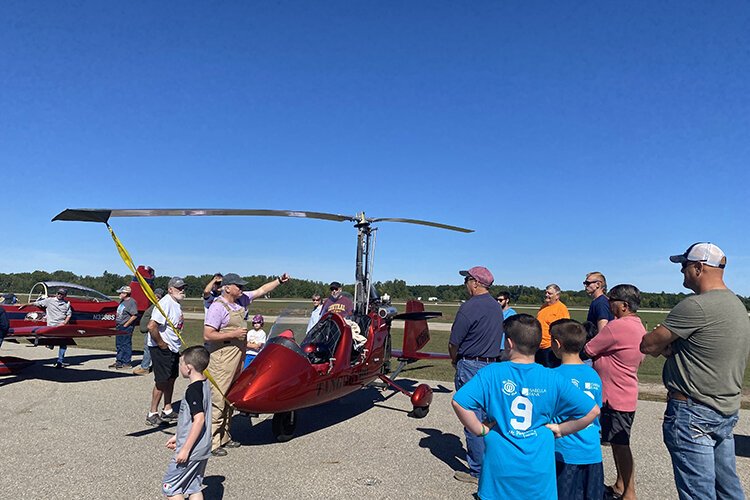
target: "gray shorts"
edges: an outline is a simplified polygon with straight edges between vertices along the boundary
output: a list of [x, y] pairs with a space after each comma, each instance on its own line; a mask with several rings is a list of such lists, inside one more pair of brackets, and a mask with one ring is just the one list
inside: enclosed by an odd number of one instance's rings
[[167, 496], [182, 495], [188, 495], [199, 492], [204, 488], [203, 484], [203, 480], [208, 459], [198, 460], [194, 461], [190, 460], [183, 464], [177, 464], [173, 457], [164, 476], [162, 487], [163, 494]]

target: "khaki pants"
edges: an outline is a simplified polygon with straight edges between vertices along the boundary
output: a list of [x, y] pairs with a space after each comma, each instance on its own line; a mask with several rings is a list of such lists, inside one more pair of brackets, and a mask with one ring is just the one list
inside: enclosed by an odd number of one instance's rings
[[212, 450], [216, 450], [231, 440], [230, 429], [231, 419], [233, 411], [228, 402], [223, 398], [222, 392], [225, 396], [232, 383], [239, 375], [244, 353], [237, 343], [216, 346], [216, 350], [210, 351], [210, 362], [208, 370], [220, 390], [212, 389], [212, 405], [211, 418], [212, 440]]

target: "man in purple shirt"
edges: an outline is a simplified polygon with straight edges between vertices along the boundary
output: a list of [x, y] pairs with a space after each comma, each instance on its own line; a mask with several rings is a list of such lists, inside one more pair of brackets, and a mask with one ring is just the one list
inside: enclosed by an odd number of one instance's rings
[[211, 427], [212, 431], [212, 456], [227, 456], [226, 448], [235, 448], [240, 446], [239, 442], [233, 440], [229, 432], [232, 414], [232, 409], [223, 397], [240, 373], [246, 345], [248, 308], [253, 299], [264, 296], [290, 279], [286, 273], [252, 291], [244, 291], [247, 282], [234, 273], [229, 273], [223, 276], [222, 293], [210, 305], [205, 317], [203, 338], [210, 355], [209, 371], [216, 384], [216, 390], [212, 391]]

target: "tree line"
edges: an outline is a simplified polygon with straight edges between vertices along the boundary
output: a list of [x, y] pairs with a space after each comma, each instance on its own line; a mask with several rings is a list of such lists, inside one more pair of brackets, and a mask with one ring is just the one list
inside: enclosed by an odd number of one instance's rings
[[[64, 281], [89, 287], [111, 296], [115, 295], [118, 288], [131, 282], [133, 275], [121, 275], [105, 271], [101, 276], [80, 276], [68, 271], [59, 270], [54, 272], [36, 271], [29, 273], [0, 273], [0, 293], [13, 292], [19, 295], [29, 291], [34, 284], [40, 281]], [[403, 280], [395, 279], [375, 283], [375, 288], [381, 295], [386, 293], [396, 300], [405, 300], [420, 297], [425, 301], [434, 297], [439, 301], [456, 302], [467, 298], [464, 285], [409, 285]], [[277, 298], [306, 298], [318, 293], [325, 297], [328, 293], [328, 283], [301, 279], [294, 279], [275, 289], [272, 295]], [[522, 285], [494, 285], [490, 291], [494, 296], [502, 290], [510, 292], [512, 304], [537, 305], [544, 301], [544, 289]], [[687, 296], [685, 293], [649, 292], [642, 291], [642, 308], [670, 309]], [[188, 297], [198, 297], [211, 278], [211, 274], [197, 276], [191, 275], [185, 276]], [[591, 300], [583, 290], [564, 290], [561, 295], [561, 299], [566, 305], [587, 307]], [[245, 277], [248, 282], [248, 289], [255, 289], [267, 282], [273, 280], [276, 276], [254, 275]], [[154, 287], [160, 287], [166, 290], [170, 276], [156, 276], [154, 283]], [[749, 310], [750, 308], [750, 297], [738, 296]], [[344, 285], [344, 291], [354, 293], [354, 285]], [[22, 302], [26, 298], [20, 295]]]

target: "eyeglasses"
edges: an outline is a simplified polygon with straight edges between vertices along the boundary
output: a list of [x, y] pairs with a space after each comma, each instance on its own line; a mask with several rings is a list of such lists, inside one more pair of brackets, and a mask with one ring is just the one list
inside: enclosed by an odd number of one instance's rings
[[312, 299], [312, 302], [319, 302], [322, 300], [320, 299]]
[[584, 286], [588, 286], [595, 283], [600, 283], [601, 281], [602, 280], [597, 280], [589, 281], [587, 280], [582, 282]]
[[681, 263], [681, 271], [683, 271], [688, 267], [692, 265], [698, 264], [701, 262], [697, 261], [686, 261]]
[[495, 299], [499, 302], [505, 302], [509, 300], [508, 298], [497, 297], [499, 298]]

